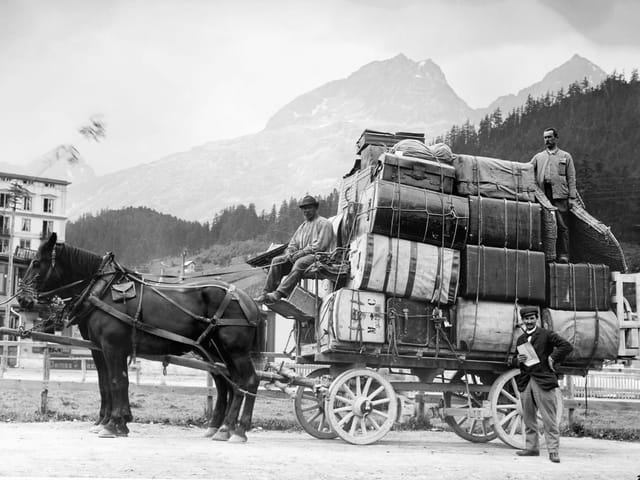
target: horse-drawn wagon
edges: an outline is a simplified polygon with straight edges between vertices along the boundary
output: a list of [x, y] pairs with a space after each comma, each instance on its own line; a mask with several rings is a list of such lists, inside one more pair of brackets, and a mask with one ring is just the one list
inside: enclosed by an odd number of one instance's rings
[[[455, 433], [471, 442], [486, 442], [498, 438], [512, 447], [523, 448], [524, 440], [520, 394], [516, 385], [515, 341], [520, 333], [518, 309], [525, 304], [538, 306], [546, 327], [568, 334], [578, 353], [558, 368], [558, 374], [583, 374], [617, 356], [621, 316], [610, 311], [609, 268], [624, 270], [624, 258], [615, 239], [606, 228], [587, 228], [592, 218], [583, 211], [576, 218], [581, 230], [593, 236], [571, 255], [583, 263], [563, 266], [553, 263], [554, 227], [552, 211], [522, 179], [531, 173], [511, 162], [470, 157], [455, 169], [439, 149], [425, 154], [423, 149], [391, 152], [384, 145], [363, 145], [357, 166], [343, 184], [336, 227], [337, 249], [330, 255], [321, 255], [306, 281], [308, 290], [300, 290], [305, 306], [294, 298], [279, 301], [268, 308], [295, 320], [295, 363], [319, 366], [305, 378], [292, 369], [270, 365], [257, 373], [252, 358], [257, 352], [262, 317], [258, 306], [241, 290], [206, 276], [169, 284], [152, 281], [119, 265], [112, 256], [102, 257], [56, 241], [55, 234], [43, 243], [25, 275], [19, 296], [24, 308], [55, 295], [67, 298], [65, 313], [80, 328], [84, 341], [34, 332], [0, 331], [90, 348], [98, 371], [101, 402], [99, 423], [102, 436], [126, 435], [131, 415], [128, 399], [127, 357], [138, 356], [210, 371], [219, 391], [208, 433], [220, 440], [245, 441], [260, 379], [295, 387], [294, 413], [305, 431], [319, 439], [339, 437], [352, 444], [369, 444], [389, 433], [401, 411], [398, 393], [419, 392], [442, 395], [436, 407]], [[597, 249], [599, 266], [586, 263], [595, 241], [610, 249]], [[498, 169], [500, 180], [484, 181], [481, 176]], [[271, 256], [267, 253], [251, 264], [266, 267]], [[466, 169], [473, 173], [470, 182], [458, 176]], [[203, 360], [180, 357], [191, 350]], [[620, 308], [622, 292], [613, 296]], [[329, 277], [330, 288], [318, 288]]]

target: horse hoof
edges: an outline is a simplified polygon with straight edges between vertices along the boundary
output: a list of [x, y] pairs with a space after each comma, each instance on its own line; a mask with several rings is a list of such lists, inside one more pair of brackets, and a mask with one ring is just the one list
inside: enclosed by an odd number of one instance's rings
[[103, 426], [99, 424], [97, 425], [93, 425], [89, 430], [90, 433], [98, 433], [102, 430]]
[[218, 428], [214, 427], [209, 427], [205, 433], [204, 436], [206, 438], [210, 438], [214, 436], [218, 431]]
[[116, 438], [116, 433], [110, 429], [106, 428], [102, 428], [98, 433], [98, 437], [101, 438]]
[[230, 438], [229, 437], [228, 443], [233, 443], [237, 444], [242, 443], [246, 443], [248, 438], [244, 435], [233, 434]]
[[230, 438], [230, 432], [226, 430], [219, 430], [210, 438], [215, 441], [228, 441]]

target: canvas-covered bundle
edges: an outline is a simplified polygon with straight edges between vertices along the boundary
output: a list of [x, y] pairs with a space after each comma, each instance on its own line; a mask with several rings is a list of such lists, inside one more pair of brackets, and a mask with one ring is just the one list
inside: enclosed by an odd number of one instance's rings
[[528, 163], [513, 162], [493, 158], [458, 154], [454, 159], [453, 164], [456, 171], [456, 190], [459, 195], [465, 196], [478, 195], [493, 198], [504, 198], [512, 200], [535, 201], [535, 192], [536, 182], [533, 165]]
[[514, 352], [516, 341], [522, 332], [518, 326], [520, 321], [518, 305], [511, 303], [478, 300], [477, 301], [460, 298], [456, 301], [455, 316], [457, 345], [463, 351], [483, 351], [501, 353]]
[[555, 332], [570, 343], [574, 349], [565, 362], [578, 361], [617, 359], [619, 340], [619, 324], [616, 314], [610, 310], [600, 311], [562, 311], [545, 308], [542, 313], [542, 322], [544, 327]]
[[406, 140], [402, 140], [392, 147], [391, 152], [402, 155], [412, 157], [439, 162], [452, 163], [454, 156], [449, 146], [443, 143], [439, 143], [432, 145], [426, 145], [422, 142], [417, 140], [410, 139]]
[[395, 296], [436, 303], [448, 304], [454, 302], [457, 294], [460, 262], [460, 253], [455, 250], [379, 235], [366, 234], [359, 237], [351, 244], [350, 253], [351, 278], [348, 284], [349, 288], [381, 292]]

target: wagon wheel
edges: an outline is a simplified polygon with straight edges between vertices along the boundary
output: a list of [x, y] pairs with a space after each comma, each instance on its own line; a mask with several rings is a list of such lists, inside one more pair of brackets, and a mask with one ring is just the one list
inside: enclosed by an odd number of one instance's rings
[[385, 436], [391, 429], [396, 420], [398, 400], [391, 384], [378, 373], [367, 369], [353, 369], [345, 372], [334, 380], [329, 390], [327, 402], [327, 412], [330, 424], [335, 432], [344, 440], [350, 443], [362, 445], [374, 443]]
[[[522, 415], [521, 396], [515, 378], [520, 372], [519, 368], [502, 373], [494, 383], [489, 394], [490, 403], [494, 425], [496, 432], [502, 441], [513, 448], [521, 449], [525, 449], [524, 428], [524, 424]], [[560, 389], [556, 389], [557, 401], [557, 406], [556, 421], [559, 423], [562, 417], [563, 411], [563, 404], [562, 395]], [[543, 433], [543, 425], [540, 417], [538, 414], [538, 432]], [[540, 442], [544, 442], [544, 436], [540, 434]]]
[[[468, 407], [470, 402], [472, 408], [482, 408], [489, 397], [489, 392], [474, 390], [474, 386], [491, 384], [496, 376], [490, 373], [483, 373], [457, 371], [451, 379], [450, 383], [467, 383], [468, 389], [462, 386], [459, 391], [447, 391], [443, 393], [444, 408], [463, 408]], [[447, 415], [444, 419], [457, 435], [466, 440], [476, 443], [484, 443], [494, 440], [497, 436], [493, 424], [492, 418], [475, 418], [465, 415]]]
[[[296, 418], [300, 426], [308, 433], [312, 436], [319, 439], [334, 439], [337, 435], [332, 429], [328, 421], [325, 411], [326, 388], [317, 390], [307, 386], [298, 386], [294, 401], [294, 410]], [[328, 368], [321, 368], [311, 372], [307, 378], [327, 377], [327, 381], [323, 378], [323, 385], [329, 386], [329, 376], [330, 372]]]

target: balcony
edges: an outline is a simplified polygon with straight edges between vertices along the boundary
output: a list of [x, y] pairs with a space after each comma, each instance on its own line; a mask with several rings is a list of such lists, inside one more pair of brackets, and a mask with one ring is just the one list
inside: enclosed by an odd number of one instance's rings
[[31, 261], [36, 256], [37, 252], [36, 250], [29, 249], [17, 246], [15, 252], [14, 257], [18, 259], [22, 259], [24, 260]]

